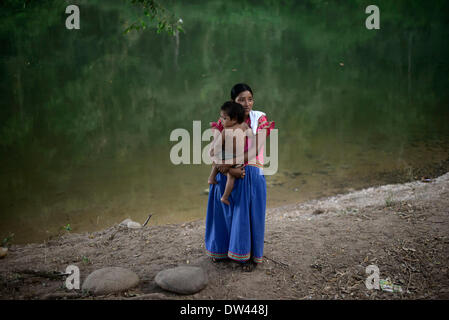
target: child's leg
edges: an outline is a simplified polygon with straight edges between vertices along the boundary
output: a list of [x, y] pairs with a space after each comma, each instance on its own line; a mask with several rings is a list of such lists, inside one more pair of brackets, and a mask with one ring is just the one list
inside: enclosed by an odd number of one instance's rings
[[218, 172], [218, 170], [216, 166], [214, 165], [213, 164], [212, 169], [210, 175], [208, 179], [208, 184], [217, 184], [216, 177], [216, 176]]
[[227, 175], [227, 180], [225, 190], [223, 195], [221, 199], [222, 202], [228, 205], [230, 205], [230, 203], [228, 199], [233, 189], [235, 180], [235, 179], [236, 178], [229, 173]]

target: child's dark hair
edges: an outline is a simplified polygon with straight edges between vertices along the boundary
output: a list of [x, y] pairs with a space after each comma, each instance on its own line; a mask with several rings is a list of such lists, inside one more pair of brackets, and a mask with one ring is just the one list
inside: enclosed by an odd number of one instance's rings
[[242, 105], [238, 103], [231, 101], [227, 101], [222, 105], [221, 110], [227, 114], [231, 119], [236, 119], [239, 124], [243, 122], [244, 118], [245, 112]]

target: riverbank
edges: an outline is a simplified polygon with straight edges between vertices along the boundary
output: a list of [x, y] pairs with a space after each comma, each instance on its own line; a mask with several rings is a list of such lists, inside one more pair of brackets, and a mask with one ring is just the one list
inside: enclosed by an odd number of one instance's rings
[[[12, 245], [6, 257], [0, 260], [0, 299], [44, 299], [57, 298], [98, 299], [449, 299], [449, 172], [434, 179], [370, 188], [339, 195], [271, 209], [267, 211], [264, 261], [251, 272], [244, 272], [241, 266], [231, 261], [214, 263], [204, 254], [204, 220], [175, 225], [149, 226], [139, 229], [130, 229], [117, 225], [99, 232], [66, 235], [38, 244]], [[82, 281], [93, 271], [104, 267], [115, 266], [129, 268], [138, 274], [140, 282], [136, 288], [120, 294], [94, 297], [63, 289], [63, 279], [51, 276], [54, 271], [63, 272], [68, 265], [79, 266]], [[155, 284], [154, 277], [161, 270], [180, 265], [200, 265], [207, 273], [209, 280], [207, 287], [196, 294], [183, 296], [164, 291]], [[391, 282], [402, 287], [402, 293], [366, 289], [366, 266], [378, 265], [381, 279], [390, 278]]]

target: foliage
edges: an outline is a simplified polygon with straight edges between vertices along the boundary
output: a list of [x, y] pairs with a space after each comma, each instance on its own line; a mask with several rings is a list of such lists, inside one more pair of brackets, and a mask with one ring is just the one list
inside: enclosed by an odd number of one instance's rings
[[10, 233], [7, 237], [5, 237], [2, 241], [1, 247], [4, 247], [5, 248], [10, 246], [13, 238], [14, 238], [15, 234], [14, 233]]
[[124, 32], [127, 33], [133, 30], [142, 30], [148, 27], [149, 22], [155, 22], [157, 27], [157, 33], [164, 31], [172, 35], [175, 35], [177, 31], [185, 32], [184, 31], [181, 24], [183, 23], [182, 19], [178, 19], [172, 12], [167, 11], [167, 9], [160, 5], [160, 3], [155, 0], [129, 0], [132, 4], [142, 9], [144, 15], [148, 19], [141, 18], [136, 22], [132, 23], [129, 27], [126, 28]]

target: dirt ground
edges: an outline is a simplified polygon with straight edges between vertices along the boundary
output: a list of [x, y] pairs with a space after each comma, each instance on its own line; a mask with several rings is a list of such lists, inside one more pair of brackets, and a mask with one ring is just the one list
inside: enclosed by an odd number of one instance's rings
[[[449, 299], [449, 172], [428, 182], [419, 181], [371, 188], [268, 210], [266, 224], [264, 261], [251, 272], [245, 272], [240, 265], [232, 261], [212, 262], [204, 253], [204, 220], [178, 225], [150, 226], [135, 230], [117, 225], [99, 232], [79, 234], [69, 234], [38, 244], [12, 245], [6, 257], [0, 260], [0, 299], [291, 299]], [[64, 272], [68, 265], [79, 266], [82, 281], [94, 270], [109, 266], [119, 266], [131, 269], [139, 275], [141, 281], [138, 287], [120, 294], [92, 297], [77, 291], [69, 291], [64, 288], [64, 278], [52, 272]], [[203, 290], [193, 295], [179, 295], [162, 290], [154, 282], [155, 275], [161, 270], [180, 265], [199, 265], [208, 273], [209, 284]], [[393, 283], [402, 286], [403, 293], [367, 289], [364, 282], [367, 277], [365, 270], [368, 265], [378, 265], [381, 279], [389, 278]]]

